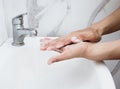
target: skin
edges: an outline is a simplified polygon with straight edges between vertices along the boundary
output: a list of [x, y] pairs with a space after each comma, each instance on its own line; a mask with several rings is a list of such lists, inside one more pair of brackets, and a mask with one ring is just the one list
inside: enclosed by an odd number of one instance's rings
[[[100, 61], [110, 59], [108, 60], [113, 59], [119, 59], [120, 57], [120, 45], [116, 45], [116, 44], [120, 44], [120, 40], [117, 40], [115, 41], [103, 43], [97, 43], [83, 42], [71, 45], [65, 46], [65, 47], [60, 49], [61, 51], [59, 55], [54, 56], [51, 58], [50, 59], [48, 62], [48, 64], [52, 64], [52, 63], [61, 61], [71, 59], [71, 58], [82, 57], [92, 60], [96, 61]], [[108, 50], [105, 50], [106, 49]]]
[[[108, 16], [102, 20], [94, 24], [89, 27], [85, 28], [85, 29], [72, 32], [67, 35], [63, 37], [58, 38], [54, 40], [52, 40], [47, 38], [43, 39], [42, 38], [41, 50], [54, 50], [60, 52], [60, 54], [53, 57], [48, 61], [48, 65], [49, 64], [60, 61], [77, 57], [82, 57], [93, 60], [98, 61], [109, 59], [120, 59], [120, 49], [119, 44], [120, 46], [120, 40], [113, 41], [109, 42], [101, 43], [95, 43], [98, 42], [101, 40], [102, 35], [105, 35], [119, 30], [120, 28], [120, 6], [118, 9]], [[76, 37], [76, 39], [72, 39], [72, 37]], [[79, 42], [79, 41], [83, 41], [84, 42]], [[106, 49], [108, 50], [105, 50]]]

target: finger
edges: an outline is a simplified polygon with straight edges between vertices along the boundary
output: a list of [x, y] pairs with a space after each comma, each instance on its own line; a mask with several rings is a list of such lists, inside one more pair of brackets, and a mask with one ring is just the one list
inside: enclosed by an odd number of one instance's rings
[[57, 44], [57, 37], [56, 39], [52, 39], [45, 41], [45, 43], [43, 47], [45, 50], [51, 50], [56, 47], [53, 45]]
[[49, 59], [48, 63], [49, 65], [53, 63], [65, 60], [71, 58], [69, 56], [64, 53], [60, 53], [62, 54], [59, 54]]
[[49, 50], [51, 51], [51, 50], [61, 53], [68, 49], [69, 49], [69, 45], [62, 47], [58, 49], [59, 48], [55, 48]]
[[40, 49], [43, 50], [47, 50], [47, 46], [49, 45], [49, 42], [44, 42], [39, 45], [41, 46]]
[[40, 47], [40, 50], [45, 51], [47, 49], [44, 47]]
[[57, 46], [54, 46], [58, 49], [60, 49], [74, 42], [71, 41], [71, 39], [64, 39], [62, 40], [61, 41], [61, 42], [55, 45]]
[[46, 37], [47, 38], [40, 39], [40, 43], [41, 42], [52, 40], [50, 38]]
[[65, 46], [66, 45], [71, 43], [71, 40], [66, 40], [62, 38], [59, 38], [52, 40], [44, 45], [43, 44], [42, 49], [46, 50], [50, 50], [59, 49]]
[[48, 40], [43, 40], [45, 41], [41, 43], [40, 46], [41, 46], [40, 49], [43, 50], [51, 50], [47, 48], [49, 47], [49, 46], [52, 40], [52, 39]]
[[58, 48], [58, 49], [63, 47], [65, 45], [61, 43], [62, 44], [58, 44], [54, 47]]
[[62, 48], [65, 44], [62, 42], [58, 42], [60, 41], [56, 42], [58, 41], [55, 42], [48, 46], [47, 50], [51, 50], [58, 49]]
[[60, 53], [64, 52], [60, 49], [55, 49], [52, 51], [55, 51]]
[[43, 42], [41, 43], [40, 44], [40, 49], [42, 50], [46, 50], [46, 49], [45, 45], [49, 43], [47, 42]]

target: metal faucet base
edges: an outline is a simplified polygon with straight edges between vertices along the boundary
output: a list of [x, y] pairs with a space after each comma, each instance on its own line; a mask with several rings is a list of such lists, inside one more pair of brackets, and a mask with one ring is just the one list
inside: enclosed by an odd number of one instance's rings
[[26, 44], [23, 42], [21, 43], [17, 43], [13, 42], [12, 45], [15, 46], [19, 46], [17, 47], [22, 46]]

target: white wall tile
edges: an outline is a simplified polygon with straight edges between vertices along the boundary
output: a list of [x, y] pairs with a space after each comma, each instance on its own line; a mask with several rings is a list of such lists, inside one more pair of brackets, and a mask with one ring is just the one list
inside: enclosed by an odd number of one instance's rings
[[7, 27], [8, 35], [10, 37], [12, 37], [13, 30], [12, 29], [12, 18], [18, 15], [26, 12], [26, 0], [3, 0], [4, 6], [6, 16], [6, 20], [5, 18]]
[[88, 21], [91, 15], [96, 8], [99, 4], [100, 3], [95, 0], [89, 0], [91, 1], [87, 0], [70, 0], [71, 2], [71, 10], [69, 15], [68, 13], [68, 15], [61, 26], [60, 31], [56, 34], [58, 35], [62, 36], [60, 35], [65, 35], [71, 32], [76, 30], [80, 30], [81, 28], [81, 30], [86, 27], [87, 27]]
[[0, 46], [7, 38], [7, 34], [5, 22], [5, 15], [4, 11], [3, 4], [2, 0], [0, 0]]

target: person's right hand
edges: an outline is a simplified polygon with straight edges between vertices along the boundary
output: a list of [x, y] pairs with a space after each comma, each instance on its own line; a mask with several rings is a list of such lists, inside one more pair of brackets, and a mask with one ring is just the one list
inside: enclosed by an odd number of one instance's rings
[[[42, 44], [40, 49], [43, 50], [53, 50], [58, 49], [65, 46], [70, 44], [73, 43], [78, 43], [79, 41], [90, 42], [96, 42], [100, 41], [101, 37], [100, 33], [99, 35], [97, 31], [97, 30], [91, 27], [89, 27], [85, 29], [72, 32], [67, 35], [53, 40], [51, 39], [45, 39], [47, 38], [42, 39], [43, 46]], [[77, 39], [75, 39], [76, 36]]]

